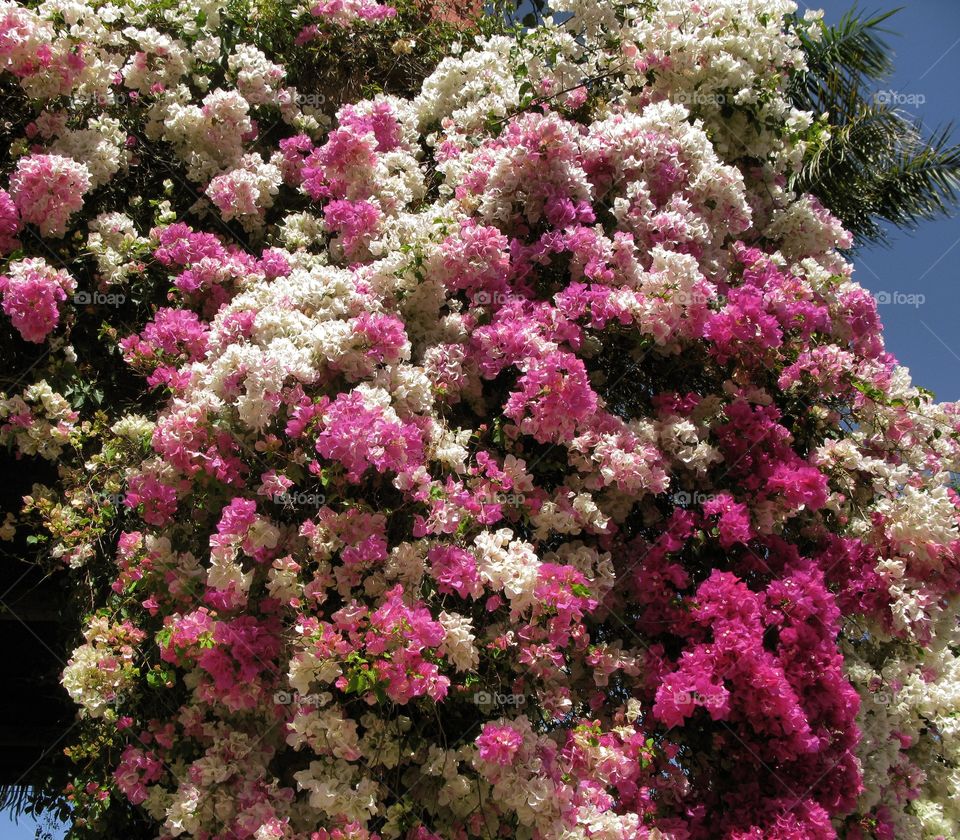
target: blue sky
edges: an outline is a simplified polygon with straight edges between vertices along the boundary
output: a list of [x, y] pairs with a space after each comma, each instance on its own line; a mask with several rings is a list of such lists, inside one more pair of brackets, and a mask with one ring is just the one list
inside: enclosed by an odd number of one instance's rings
[[[21, 817], [17, 823], [8, 813], [0, 813], [0, 840], [34, 840], [37, 827], [37, 823], [29, 817]], [[57, 840], [65, 836], [65, 831], [54, 835]], [[50, 826], [46, 825], [45, 828], [50, 831]]]
[[[873, 247], [862, 251], [856, 260], [858, 281], [874, 293], [887, 292], [892, 301], [923, 295], [923, 303], [894, 303], [880, 306], [889, 350], [911, 369], [915, 382], [934, 391], [942, 400], [960, 400], [960, 249], [960, 221], [957, 217], [923, 224], [915, 233], [892, 232], [889, 247]], [[950, 0], [900, 0], [906, 6], [888, 24], [899, 34], [888, 38], [896, 53], [896, 74], [881, 88], [901, 98], [905, 109], [919, 117], [930, 130], [960, 117], [960, 1]], [[25, 817], [16, 825], [7, 814], [0, 813], [0, 840], [33, 840], [36, 825]], [[836, 21], [852, 4], [847, 0], [824, 0], [811, 6], [825, 8], [828, 22]], [[896, 7], [896, 3], [861, 4], [868, 12]]]
[[[889, 247], [878, 246], [862, 250], [855, 261], [857, 281], [874, 293], [886, 292], [891, 303], [878, 307], [884, 323], [887, 347], [911, 372], [915, 383], [933, 391], [940, 400], [960, 401], [960, 219], [956, 217], [921, 224], [915, 232], [891, 232]], [[887, 22], [887, 27], [897, 33], [886, 38], [896, 54], [894, 76], [879, 88], [906, 112], [921, 119], [928, 131], [959, 119], [960, 108], [960, 1], [948, 0], [904, 0], [885, 2], [866, 0], [859, 7], [869, 12], [905, 7]], [[821, 0], [810, 5], [825, 9], [827, 22], [835, 22], [851, 5], [851, 0]], [[960, 142], [960, 129], [954, 132], [955, 142]], [[812, 7], [800, 2], [801, 10]]]

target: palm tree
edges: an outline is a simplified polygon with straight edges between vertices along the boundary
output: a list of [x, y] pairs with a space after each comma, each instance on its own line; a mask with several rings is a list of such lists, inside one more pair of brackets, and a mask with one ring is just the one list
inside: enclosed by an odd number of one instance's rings
[[921, 121], [909, 118], [872, 90], [892, 73], [893, 65], [890, 48], [884, 40], [885, 23], [897, 10], [863, 18], [855, 5], [835, 26], [819, 23], [820, 39], [814, 39], [798, 26], [808, 68], [793, 80], [791, 94], [794, 104], [801, 109], [829, 115], [830, 137], [809, 156], [793, 187], [816, 195], [854, 234], [856, 245], [887, 241], [882, 222], [911, 230], [921, 221], [949, 213], [960, 189], [960, 144], [951, 144], [952, 125], [941, 128], [924, 137]]

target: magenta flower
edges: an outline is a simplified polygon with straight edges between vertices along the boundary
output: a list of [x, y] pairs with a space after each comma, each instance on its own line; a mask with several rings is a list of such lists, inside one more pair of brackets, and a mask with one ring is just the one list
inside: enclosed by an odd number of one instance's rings
[[7, 268], [8, 273], [0, 277], [0, 291], [3, 309], [24, 340], [35, 343], [42, 343], [57, 326], [60, 316], [60, 305], [76, 288], [76, 281], [64, 270], [55, 270], [41, 258], [31, 258], [12, 263]]
[[502, 766], [510, 765], [523, 744], [523, 735], [509, 724], [486, 723], [476, 741], [479, 757], [485, 761]]

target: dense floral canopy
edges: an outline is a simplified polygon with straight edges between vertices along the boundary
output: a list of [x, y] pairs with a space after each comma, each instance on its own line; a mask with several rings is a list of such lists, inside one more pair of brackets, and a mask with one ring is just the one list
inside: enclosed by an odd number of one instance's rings
[[[488, 35], [466, 31], [411, 95], [378, 93], [328, 112], [288, 83], [317, 45], [397, 25], [394, 10], [367, 0], [321, 1], [282, 46], [238, 25], [227, 5], [46, 0], [37, 7], [0, 4], [0, 64], [27, 118], [11, 135], [0, 203], [1, 295], [19, 386], [0, 395], [0, 440], [32, 463], [46, 458], [60, 470], [2, 528], [7, 540], [42, 522], [45, 554], [87, 586], [94, 605], [62, 681], [81, 711], [72, 802], [76, 836], [102, 837], [121, 815], [153, 822], [152, 837], [454, 840], [948, 838], [960, 832], [957, 629], [959, 408], [935, 404], [885, 349], [875, 303], [842, 254], [852, 239], [814, 197], [790, 191], [801, 162], [830, 132], [826, 119], [791, 108], [785, 88], [803, 66], [799, 30], [815, 36], [820, 22], [785, 0], [561, 1], [537, 27]], [[113, 393], [94, 393], [100, 353], [122, 365]], [[416, 47], [399, 38], [397, 61]]]

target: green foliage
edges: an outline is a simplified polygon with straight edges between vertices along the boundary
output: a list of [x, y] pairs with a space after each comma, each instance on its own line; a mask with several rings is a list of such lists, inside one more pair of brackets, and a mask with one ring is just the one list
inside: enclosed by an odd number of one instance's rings
[[891, 50], [882, 36], [890, 31], [885, 26], [896, 10], [864, 18], [855, 6], [834, 27], [819, 23], [819, 38], [813, 38], [798, 26], [808, 70], [794, 77], [790, 94], [796, 107], [825, 116], [830, 128], [812, 148], [794, 187], [815, 194], [853, 233], [857, 244], [887, 241], [883, 223], [909, 229], [919, 222], [949, 213], [956, 202], [960, 183], [960, 144], [951, 143], [952, 126], [940, 127], [925, 137], [920, 121], [909, 118], [884, 97], [873, 94], [874, 86], [888, 78], [893, 68]]

